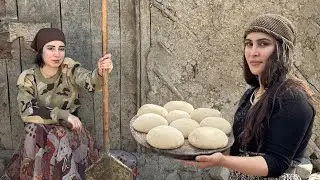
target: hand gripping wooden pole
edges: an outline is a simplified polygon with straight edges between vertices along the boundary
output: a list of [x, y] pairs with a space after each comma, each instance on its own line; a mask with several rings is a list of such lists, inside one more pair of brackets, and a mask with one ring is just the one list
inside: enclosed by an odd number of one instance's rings
[[[133, 180], [133, 175], [132, 170], [116, 158], [110, 154], [109, 126], [109, 99], [108, 94], [109, 96], [108, 89], [108, 72], [103, 70], [103, 87], [102, 85], [103, 93], [103, 109], [102, 113], [103, 121], [103, 149], [104, 153], [101, 154], [101, 158], [86, 170], [86, 179], [89, 180], [105, 179], [112, 180]], [[102, 41], [102, 55], [107, 54], [108, 47], [107, 28], [107, 0], [101, 0], [102, 6], [101, 19]]]
[[[109, 129], [109, 100], [108, 81], [108, 73], [105, 69], [102, 74], [103, 78], [103, 88], [102, 86], [103, 94], [103, 112], [102, 110], [103, 116], [103, 140], [104, 150], [105, 152], [109, 152], [110, 148]], [[101, 20], [102, 40], [102, 56], [106, 55], [108, 50], [108, 38], [107, 25], [108, 27], [107, 20], [107, 0], [101, 0], [102, 4], [101, 4], [102, 9], [101, 16], [102, 14]]]

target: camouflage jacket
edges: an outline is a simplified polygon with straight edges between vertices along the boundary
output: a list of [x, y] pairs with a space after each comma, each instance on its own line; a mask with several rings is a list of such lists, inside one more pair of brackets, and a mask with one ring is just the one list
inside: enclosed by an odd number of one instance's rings
[[18, 100], [20, 114], [24, 122], [47, 124], [57, 123], [59, 119], [67, 120], [68, 115], [76, 110], [80, 106], [78, 92], [78, 88], [79, 86], [84, 88], [91, 92], [97, 91], [101, 91], [102, 79], [97, 70], [90, 71], [82, 67], [78, 62], [66, 57], [55, 76], [51, 78], [46, 78], [42, 75], [38, 66], [35, 66], [22, 72], [17, 81], [18, 91], [17, 102]]

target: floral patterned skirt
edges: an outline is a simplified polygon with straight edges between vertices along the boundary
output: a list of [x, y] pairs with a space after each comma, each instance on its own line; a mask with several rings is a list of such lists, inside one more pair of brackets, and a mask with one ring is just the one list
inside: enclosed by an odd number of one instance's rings
[[10, 161], [8, 168], [5, 175], [12, 180], [26, 180], [33, 179], [50, 180], [71, 179], [80, 180], [85, 179], [85, 169], [99, 159], [98, 152], [93, 145], [93, 140], [88, 131], [83, 127], [82, 131], [79, 133], [74, 132], [63, 126], [59, 125], [45, 125], [41, 124], [27, 123], [25, 126], [25, 135], [22, 139], [20, 145]]

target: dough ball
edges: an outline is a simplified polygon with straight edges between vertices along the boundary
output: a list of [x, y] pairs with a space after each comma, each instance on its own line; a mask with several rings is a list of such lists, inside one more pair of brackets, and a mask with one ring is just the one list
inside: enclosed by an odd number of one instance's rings
[[208, 117], [204, 119], [200, 122], [200, 126], [203, 127], [210, 127], [217, 128], [221, 130], [225, 133], [228, 134], [230, 133], [232, 128], [230, 123], [226, 120], [224, 118], [218, 117]]
[[157, 114], [149, 113], [139, 116], [135, 121], [134, 121], [132, 125], [133, 125], [134, 129], [140, 132], [148, 133], [152, 128], [162, 125], [168, 125], [168, 124], [167, 120], [163, 117]]
[[149, 131], [146, 137], [147, 142], [152, 146], [159, 149], [174, 149], [179, 147], [183, 145], [184, 143], [184, 138], [181, 132], [175, 128], [174, 127], [162, 125], [154, 128]]
[[191, 113], [194, 109], [192, 105], [184, 101], [171, 101], [167, 103], [164, 106], [165, 109], [169, 112], [170, 112], [174, 110], [181, 110], [186, 112], [190, 114], [191, 114]]
[[209, 117], [221, 117], [221, 113], [218, 110], [210, 108], [198, 108], [194, 110], [191, 114], [191, 119], [195, 120], [200, 123], [204, 118]]
[[228, 138], [224, 132], [216, 128], [208, 127], [200, 127], [191, 132], [189, 136], [188, 137], [190, 144], [200, 149], [216, 149], [225, 147], [228, 143]]
[[153, 104], [144, 104], [144, 105], [140, 107], [137, 113], [138, 116], [143, 115], [141, 114], [152, 113], [157, 114], [162, 116], [165, 117], [168, 113], [166, 109], [161, 106]]
[[183, 134], [184, 138], [188, 138], [189, 134], [195, 129], [200, 127], [199, 123], [191, 119], [187, 118], [181, 118], [183, 119], [178, 119], [172, 122], [170, 125], [171, 126], [177, 129]]
[[191, 116], [186, 112], [181, 110], [172, 110], [174, 111], [170, 111], [167, 115], [166, 118], [168, 122], [169, 123], [170, 123], [178, 119], [185, 118], [189, 118], [190, 120]]

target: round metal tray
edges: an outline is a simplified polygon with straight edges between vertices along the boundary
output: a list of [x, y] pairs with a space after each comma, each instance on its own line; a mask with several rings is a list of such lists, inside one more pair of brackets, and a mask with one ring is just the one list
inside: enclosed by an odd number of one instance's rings
[[230, 148], [234, 142], [234, 137], [232, 131], [228, 136], [228, 143], [225, 147], [217, 149], [200, 149], [193, 146], [189, 143], [188, 139], [185, 139], [185, 141], [183, 145], [178, 148], [169, 150], [158, 149], [158, 148], [153, 147], [147, 142], [146, 137], [147, 134], [135, 130], [132, 125], [134, 121], [138, 116], [135, 116], [131, 119], [130, 124], [130, 129], [133, 136], [136, 141], [141, 145], [153, 151], [162, 155], [169, 156], [173, 158], [179, 159], [190, 160], [194, 160], [196, 156], [201, 155], [209, 155], [218, 152], [223, 152]]

